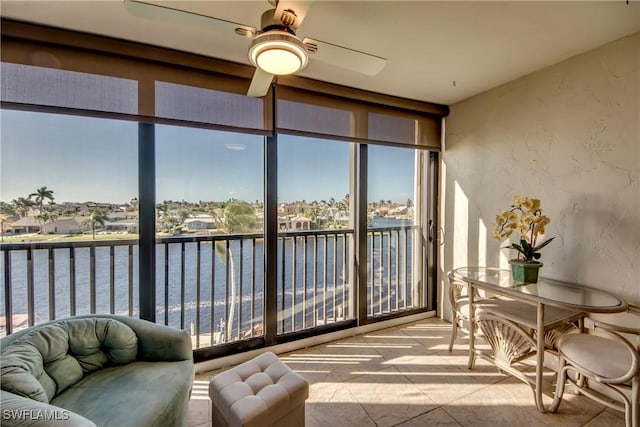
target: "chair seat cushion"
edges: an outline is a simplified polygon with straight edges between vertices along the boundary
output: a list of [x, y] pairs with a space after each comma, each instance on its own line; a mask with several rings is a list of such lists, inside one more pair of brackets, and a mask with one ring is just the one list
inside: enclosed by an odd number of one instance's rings
[[[477, 306], [477, 313], [484, 312], [496, 315], [509, 320], [527, 328], [533, 329], [537, 329], [537, 310], [536, 306], [524, 302], [502, 297], [497, 297], [480, 301]], [[577, 317], [576, 312], [561, 309], [549, 306], [544, 306], [544, 320], [545, 326], [556, 325], [560, 324], [567, 320]]]
[[[192, 361], [169, 362], [157, 362], [137, 361], [121, 366], [104, 368], [85, 376], [82, 380], [66, 389], [63, 393], [52, 400], [51, 404], [67, 409], [95, 422], [100, 426], [172, 426], [179, 425], [186, 415], [193, 378], [194, 367]], [[184, 374], [191, 371], [191, 375]]]
[[609, 379], [616, 379], [628, 374], [633, 362], [633, 356], [629, 350], [622, 343], [596, 335], [582, 333], [578, 334], [569, 334], [561, 337], [558, 342], [558, 348], [560, 352], [571, 364], [580, 369], [592, 372], [599, 377], [599, 381], [605, 382]]
[[[462, 315], [464, 319], [469, 319], [469, 297], [465, 296], [457, 299], [455, 305], [455, 309], [458, 313]], [[483, 303], [493, 300], [498, 297], [474, 297], [474, 303], [476, 307], [476, 312], [481, 312], [483, 309]]]

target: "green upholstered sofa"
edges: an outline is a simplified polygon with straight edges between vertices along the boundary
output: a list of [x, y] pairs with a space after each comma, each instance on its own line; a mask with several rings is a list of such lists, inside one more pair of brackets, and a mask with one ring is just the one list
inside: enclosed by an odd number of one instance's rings
[[22, 330], [0, 339], [0, 426], [99, 426], [130, 427], [157, 426], [186, 426], [189, 402], [194, 376], [194, 368], [190, 336], [186, 332], [134, 318], [109, 315], [90, 315], [52, 321]]

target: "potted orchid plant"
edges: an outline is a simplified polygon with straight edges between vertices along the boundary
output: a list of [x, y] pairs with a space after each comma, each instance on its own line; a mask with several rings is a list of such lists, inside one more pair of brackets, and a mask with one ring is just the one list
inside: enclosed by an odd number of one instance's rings
[[544, 264], [538, 260], [541, 258], [540, 250], [549, 244], [554, 238], [550, 238], [540, 242], [540, 238], [545, 232], [545, 226], [550, 223], [550, 219], [542, 213], [540, 200], [524, 196], [515, 196], [510, 209], [506, 210], [498, 210], [494, 227], [493, 236], [496, 240], [502, 241], [511, 237], [515, 233], [519, 238], [519, 243], [512, 243], [504, 248], [516, 250], [518, 254], [517, 258], [510, 260], [514, 280], [522, 282], [536, 283], [539, 269]]

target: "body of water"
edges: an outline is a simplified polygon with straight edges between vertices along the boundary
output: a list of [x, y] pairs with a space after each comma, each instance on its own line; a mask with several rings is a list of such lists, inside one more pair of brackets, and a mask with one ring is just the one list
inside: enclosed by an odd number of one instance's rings
[[[264, 285], [264, 252], [262, 239], [230, 240], [228, 253], [223, 245], [217, 250], [214, 242], [165, 243], [156, 245], [156, 283], [157, 321], [175, 327], [205, 333], [222, 331], [231, 326], [234, 337], [248, 334], [262, 323]], [[351, 249], [351, 235], [279, 239], [278, 287], [279, 334], [353, 317], [351, 275], [349, 256]], [[51, 301], [54, 305], [55, 319], [70, 316], [71, 294], [75, 294], [75, 314], [89, 314], [92, 300], [91, 275], [95, 275], [95, 304], [97, 313], [111, 312], [110, 301], [113, 296], [115, 314], [138, 315], [138, 247], [134, 244], [130, 261], [129, 246], [115, 246], [112, 262], [109, 247], [95, 247], [95, 269], [93, 273], [89, 248], [75, 248], [73, 266], [68, 248], [54, 249], [51, 262], [46, 249], [32, 251], [35, 323], [49, 320]], [[411, 290], [406, 287], [411, 281], [410, 254], [405, 253], [405, 247], [411, 249], [411, 232], [393, 232], [369, 237], [369, 289], [371, 310], [391, 311], [395, 307], [410, 304]], [[27, 251], [13, 251], [10, 255], [12, 304], [12, 314], [27, 313]], [[380, 218], [370, 224], [370, 228], [404, 225]], [[233, 287], [236, 291], [232, 326], [228, 323], [232, 299]], [[0, 315], [4, 316], [6, 294], [1, 289]], [[53, 299], [50, 295], [50, 271], [53, 271]], [[0, 277], [4, 277], [4, 260], [0, 265]]]

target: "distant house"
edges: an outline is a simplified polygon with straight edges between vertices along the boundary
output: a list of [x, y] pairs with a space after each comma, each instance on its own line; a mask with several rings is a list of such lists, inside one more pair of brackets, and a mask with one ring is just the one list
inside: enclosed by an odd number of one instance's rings
[[409, 213], [409, 208], [406, 206], [399, 206], [389, 210], [389, 214], [392, 215], [405, 215]]
[[138, 211], [120, 211], [116, 212], [109, 212], [107, 215], [107, 219], [112, 222], [114, 222], [131, 219], [137, 219], [138, 215]]
[[290, 222], [287, 218], [279, 217], [278, 218], [278, 227], [279, 231], [285, 231], [289, 230], [291, 226]]
[[118, 231], [130, 233], [138, 233], [138, 220], [124, 219], [123, 220], [111, 221], [107, 221], [104, 226], [105, 230], [110, 231]]
[[44, 223], [42, 227], [42, 234], [78, 234], [90, 229], [89, 224], [83, 225], [85, 218], [77, 216], [72, 217], [59, 217], [52, 222]]
[[290, 220], [291, 228], [292, 230], [299, 231], [303, 231], [310, 230], [311, 223], [311, 219], [308, 218], [303, 216], [296, 216]]
[[197, 215], [199, 216], [187, 218], [184, 223], [188, 230], [202, 230], [213, 229], [217, 227], [217, 221], [214, 217], [207, 215]]
[[342, 212], [340, 212], [335, 215], [334, 220], [336, 223], [347, 224], [348, 224], [350, 220], [350, 216], [346, 213]]
[[10, 226], [11, 232], [15, 234], [35, 233], [40, 231], [40, 222], [36, 220], [33, 216], [26, 216], [14, 222]]

